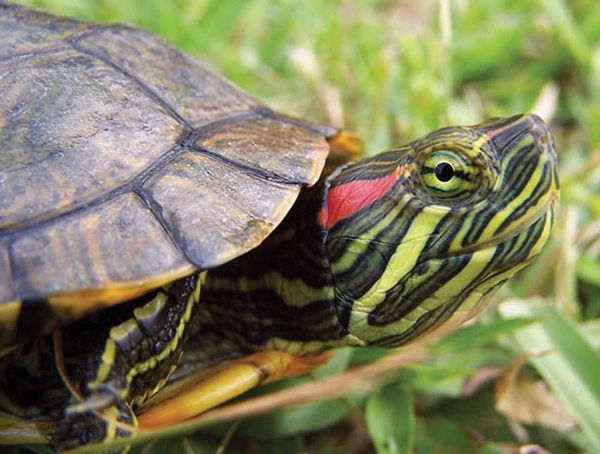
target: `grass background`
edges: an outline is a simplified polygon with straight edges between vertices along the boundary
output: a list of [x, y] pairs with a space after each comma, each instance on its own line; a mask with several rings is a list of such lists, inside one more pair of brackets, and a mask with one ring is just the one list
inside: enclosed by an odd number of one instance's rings
[[[310, 1], [286, 0], [94, 0], [37, 0], [22, 2], [74, 17], [105, 22], [128, 22], [156, 32], [180, 48], [207, 62], [268, 105], [285, 113], [342, 126], [363, 136], [369, 154], [408, 141], [434, 128], [451, 123], [473, 123], [488, 117], [535, 110], [551, 123], [559, 154], [563, 201], [552, 239], [539, 259], [503, 290], [496, 304], [474, 324], [432, 347], [429, 360], [408, 365], [385, 379], [373, 378], [345, 396], [234, 423], [199, 428], [202, 434], [182, 435], [175, 429], [164, 432], [159, 440], [138, 448], [144, 452], [247, 453], [514, 453], [519, 452], [600, 453], [600, 234], [600, 6], [596, 0], [447, 1], [361, 0]], [[320, 377], [379, 357], [384, 353], [342, 350]]]

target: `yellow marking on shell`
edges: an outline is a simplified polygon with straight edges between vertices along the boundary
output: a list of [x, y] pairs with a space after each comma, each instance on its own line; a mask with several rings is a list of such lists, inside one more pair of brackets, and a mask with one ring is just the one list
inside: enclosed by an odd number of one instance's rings
[[[79, 233], [84, 241], [82, 241], [83, 250], [73, 249], [73, 253], [79, 252], [83, 255], [71, 257], [74, 261], [80, 259], [88, 263], [93, 267], [95, 277], [98, 282], [109, 282], [110, 280], [106, 261], [103, 255], [103, 248], [97, 246], [100, 237], [100, 231], [105, 221], [99, 212], [90, 211], [81, 221]], [[106, 150], [105, 156], [110, 156], [113, 150]]]
[[[0, 346], [9, 345], [13, 340], [15, 336], [15, 332], [18, 321], [22, 303], [18, 301], [0, 304]], [[0, 349], [0, 357], [7, 353], [11, 348]]]
[[43, 332], [50, 332], [54, 329], [67, 324], [103, 309], [138, 297], [154, 289], [167, 286], [172, 282], [189, 275], [195, 270], [190, 264], [190, 267], [161, 275], [146, 280], [123, 282], [116, 282], [108, 281], [103, 283], [101, 288], [89, 289], [73, 292], [47, 296], [46, 299], [52, 308], [54, 314], [47, 322]]

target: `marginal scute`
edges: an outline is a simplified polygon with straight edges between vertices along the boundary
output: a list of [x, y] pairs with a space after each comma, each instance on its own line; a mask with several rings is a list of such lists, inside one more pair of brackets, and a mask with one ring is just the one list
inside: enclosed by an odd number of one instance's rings
[[251, 176], [230, 165], [198, 153], [187, 152], [170, 164], [143, 188], [160, 206], [163, 217], [187, 256], [201, 269], [211, 268], [227, 261], [258, 245], [276, 226], [283, 218], [293, 203], [301, 188], [299, 185], [286, 185]]
[[314, 184], [318, 179], [328, 154], [329, 147], [323, 136], [307, 129], [275, 119], [265, 118], [256, 118], [208, 131], [197, 139], [194, 144], [197, 148], [208, 150], [242, 166], [261, 172], [275, 180], [283, 181], [295, 184]]
[[11, 245], [11, 251], [15, 268], [14, 277], [19, 296], [23, 299], [34, 299], [55, 294], [66, 294], [82, 289], [102, 288], [110, 283], [128, 282], [186, 269], [192, 271], [191, 265], [185, 259], [153, 215], [134, 193], [128, 193], [96, 207], [70, 215], [15, 238]]

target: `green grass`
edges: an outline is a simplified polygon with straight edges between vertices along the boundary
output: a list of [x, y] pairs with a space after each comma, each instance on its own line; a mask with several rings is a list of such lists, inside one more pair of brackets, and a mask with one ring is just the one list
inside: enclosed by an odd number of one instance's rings
[[[535, 110], [551, 123], [559, 154], [563, 201], [552, 239], [540, 258], [501, 293], [497, 304], [475, 323], [434, 347], [430, 359], [397, 371], [384, 379], [378, 378], [344, 396], [235, 423], [208, 426], [191, 436], [187, 427], [167, 431], [166, 438], [140, 449], [144, 452], [308, 453], [507, 453], [531, 443], [554, 453], [600, 452], [600, 356], [600, 114], [600, 10], [596, 0], [409, 1], [187, 0], [95, 0], [39, 0], [26, 2], [70, 16], [107, 22], [128, 22], [156, 32], [184, 50], [208, 62], [266, 104], [285, 113], [342, 126], [363, 136], [369, 154], [402, 143], [443, 124], [476, 122], [488, 117]], [[341, 351], [330, 369], [338, 371], [350, 360], [357, 364], [381, 356], [382, 352]], [[307, 383], [307, 378], [297, 378], [294, 383]], [[540, 393], [518, 394], [536, 388]]]

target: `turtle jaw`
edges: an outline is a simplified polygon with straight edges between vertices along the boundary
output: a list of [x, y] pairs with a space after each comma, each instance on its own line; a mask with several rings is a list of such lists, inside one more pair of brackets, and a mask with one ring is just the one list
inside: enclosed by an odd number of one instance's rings
[[[454, 300], [455, 311], [448, 313], [447, 318], [441, 316], [438, 323], [432, 326], [430, 330], [423, 333], [420, 337], [438, 335], [449, 332], [482, 312], [500, 287], [517, 272], [530, 265], [538, 256], [550, 235], [558, 202], [558, 195], [555, 195], [538, 211], [524, 218], [508, 232], [496, 236], [483, 243], [457, 251], [446, 260], [467, 260], [472, 264], [481, 268], [480, 274], [465, 287], [464, 291], [448, 298], [448, 302]], [[445, 305], [441, 302], [440, 307]]]
[[[366, 315], [355, 320], [363, 319], [364, 326], [354, 324], [348, 331], [360, 339], [364, 345], [391, 348], [425, 339], [434, 340], [438, 336], [449, 332], [480, 313], [488, 304], [498, 289], [517, 272], [530, 264], [540, 252], [551, 232], [557, 198], [553, 197], [545, 206], [546, 210], [542, 210], [522, 221], [517, 228], [481, 243], [472, 245], [442, 256], [430, 255], [417, 262], [408, 275], [402, 277], [400, 281], [409, 291], [397, 292], [396, 296], [371, 308], [362, 308]], [[413, 294], [419, 293], [422, 288], [425, 293], [419, 301]], [[367, 326], [372, 328], [365, 332]]]
[[[469, 254], [475, 253], [479, 250], [494, 248], [507, 243], [516, 239], [524, 233], [526, 234], [533, 226], [547, 216], [551, 227], [558, 207], [559, 199], [558, 191], [549, 196], [547, 201], [537, 210], [525, 216], [510, 226], [512, 227], [495, 235], [484, 241], [461, 248], [454, 251], [447, 252], [445, 256], [463, 256]], [[549, 228], [546, 233], [536, 242], [540, 246], [536, 248], [531, 248], [530, 257], [530, 261], [534, 259], [539, 253], [541, 248], [545, 243], [549, 236], [550, 230]], [[523, 266], [527, 265], [530, 262], [526, 262]]]

